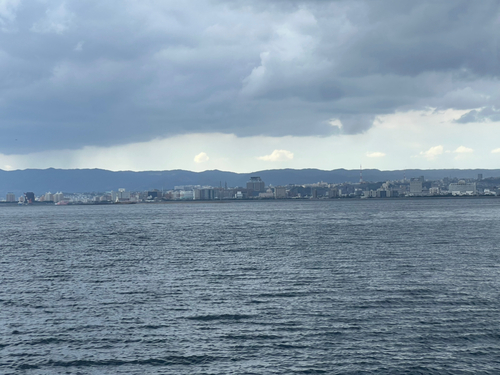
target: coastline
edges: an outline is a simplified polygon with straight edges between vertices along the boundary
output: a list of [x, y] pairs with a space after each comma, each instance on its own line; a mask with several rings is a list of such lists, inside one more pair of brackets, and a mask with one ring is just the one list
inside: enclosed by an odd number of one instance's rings
[[[64, 205], [58, 207], [73, 206], [112, 206], [145, 205], [193, 204], [208, 204], [255, 203], [286, 202], [322, 202], [345, 201], [394, 201], [417, 200], [440, 200], [444, 199], [451, 200], [478, 200], [490, 199], [494, 200], [500, 198], [496, 196], [475, 195], [477, 196], [422, 196], [404, 197], [372, 198], [342, 197], [329, 199], [297, 198], [275, 199], [249, 199], [205, 200], [170, 200], [154, 202], [121, 202], [117, 203], [107, 202], [70, 202]], [[0, 207], [7, 207], [18, 206], [23, 207], [27, 206], [34, 207], [39, 207], [56, 206], [53, 202], [37, 202], [20, 206], [17, 202], [0, 202]]]

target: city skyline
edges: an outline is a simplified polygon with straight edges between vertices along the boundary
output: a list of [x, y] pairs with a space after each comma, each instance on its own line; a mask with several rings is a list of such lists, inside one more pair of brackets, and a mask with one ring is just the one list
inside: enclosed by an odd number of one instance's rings
[[[379, 198], [450, 197], [476, 196], [489, 197], [495, 197], [500, 195], [500, 177], [483, 179], [483, 173], [478, 173], [477, 178], [461, 179], [448, 177], [437, 180], [426, 180], [424, 176], [383, 182], [364, 181], [360, 173], [359, 182], [330, 183], [321, 181], [316, 183], [291, 183], [274, 186], [270, 184], [266, 185], [260, 176], [251, 176], [245, 186], [228, 186], [226, 182], [217, 187], [209, 185], [184, 185], [176, 186], [172, 189], [150, 189], [143, 191], [129, 191], [124, 188], [103, 192], [81, 193], [83, 192], [69, 193], [60, 192], [53, 194], [49, 192], [39, 195], [32, 192], [25, 192], [18, 197], [18, 204], [23, 205], [39, 203], [60, 205], [77, 204], [88, 204], [163, 203], [171, 201], [217, 201], [242, 200], [297, 199]], [[12, 192], [7, 192], [5, 201], [0, 199], [0, 203], [16, 203], [16, 195]]]
[[[500, 195], [500, 170], [415, 170], [383, 171], [367, 169], [363, 177], [363, 170], [336, 170], [332, 171], [310, 170], [271, 170], [245, 174], [217, 171], [198, 173], [186, 171], [140, 172], [116, 172], [101, 170], [37, 170], [2, 172], [0, 188], [0, 195], [6, 193], [6, 202], [15, 202], [16, 193], [20, 196], [27, 195], [26, 190], [30, 190], [33, 195], [30, 200], [34, 203], [36, 194], [38, 202], [58, 202], [63, 200], [65, 194], [85, 196], [84, 201], [97, 195], [100, 201], [115, 202], [116, 197], [127, 200], [133, 198], [134, 202], [146, 201], [149, 193], [153, 191], [152, 197], [164, 200], [203, 200], [288, 198], [332, 198], [327, 189], [334, 188], [338, 190], [333, 197], [370, 197], [382, 198], [416, 196], [481, 195]], [[288, 192], [295, 187], [317, 189], [316, 193], [303, 191]], [[52, 189], [58, 193], [52, 194]]]
[[356, 168], [360, 165], [386, 170], [419, 168], [494, 168], [500, 163], [500, 97], [498, 88], [497, 39], [497, 1], [470, 2], [320, 1], [249, 1], [233, 2], [206, 0], [178, 3], [160, 1], [85, 3], [51, 0], [29, 3], [23, 0], [5, 0], [0, 7], [2, 68], [8, 78], [0, 93], [0, 169], [11, 170], [31, 168], [100, 168], [112, 170], [152, 170], [185, 169], [196, 171], [216, 169], [243, 172], [275, 168]]

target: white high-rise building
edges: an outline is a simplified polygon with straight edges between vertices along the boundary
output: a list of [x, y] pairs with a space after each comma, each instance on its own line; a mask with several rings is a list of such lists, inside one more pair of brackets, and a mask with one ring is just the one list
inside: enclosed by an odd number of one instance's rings
[[179, 198], [182, 200], [194, 200], [194, 191], [192, 190], [182, 190], [181, 189]]
[[471, 195], [476, 194], [476, 183], [467, 183], [463, 180], [461, 180], [457, 183], [453, 183], [449, 185], [449, 192], [453, 194], [454, 195], [461, 195], [466, 194]]
[[418, 178], [412, 178], [410, 182], [410, 194], [418, 196], [418, 195], [422, 195], [422, 179]]
[[124, 188], [120, 188], [119, 190], [118, 188], [118, 192], [116, 195], [116, 201], [130, 201], [131, 195], [130, 197], [130, 192], [125, 190]]
[[59, 192], [53, 195], [53, 199], [54, 203], [57, 203], [64, 200], [64, 194], [61, 192]]

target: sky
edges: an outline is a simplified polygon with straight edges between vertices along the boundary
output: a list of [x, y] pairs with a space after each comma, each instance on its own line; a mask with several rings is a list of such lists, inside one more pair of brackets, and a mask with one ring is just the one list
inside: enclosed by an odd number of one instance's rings
[[0, 169], [9, 170], [32, 168], [101, 168], [113, 170], [159, 170], [182, 169], [197, 171], [216, 169], [238, 172], [283, 168], [366, 169], [498, 168], [500, 164], [500, 1], [312, 0], [193, 0], [189, 1], [151, 0], [64, 1], [56, 0], [0, 0]]

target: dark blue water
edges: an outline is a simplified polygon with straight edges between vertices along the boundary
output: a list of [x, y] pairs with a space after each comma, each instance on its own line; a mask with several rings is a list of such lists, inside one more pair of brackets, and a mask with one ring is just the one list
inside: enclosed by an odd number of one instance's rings
[[292, 202], [241, 202], [221, 204], [184, 204], [77, 207], [5, 207], [0, 209], [0, 374], [347, 374], [368, 373], [395, 374], [500, 374], [500, 199], [431, 199], [423, 200]]

